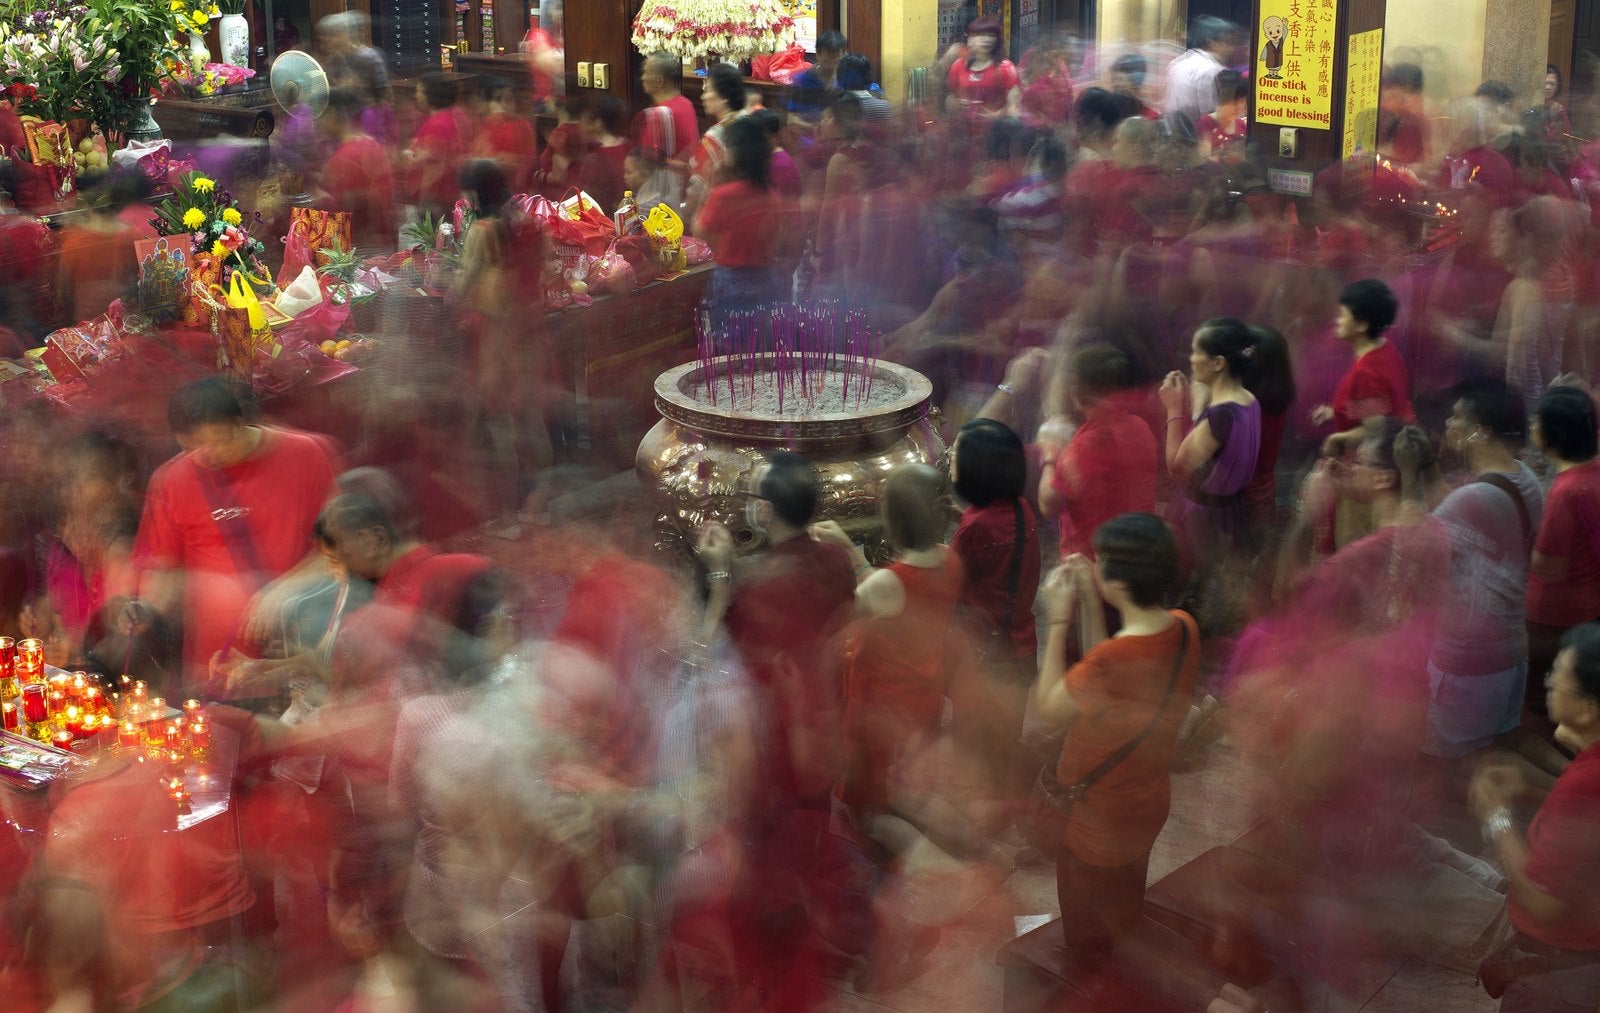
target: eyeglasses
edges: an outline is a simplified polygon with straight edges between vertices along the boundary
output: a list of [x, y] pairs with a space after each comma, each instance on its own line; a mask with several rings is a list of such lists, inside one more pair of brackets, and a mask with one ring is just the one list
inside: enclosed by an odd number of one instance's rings
[[1546, 674], [1543, 683], [1546, 690], [1550, 692], [1562, 692], [1581, 697], [1591, 696], [1582, 689], [1558, 683], [1554, 671]]

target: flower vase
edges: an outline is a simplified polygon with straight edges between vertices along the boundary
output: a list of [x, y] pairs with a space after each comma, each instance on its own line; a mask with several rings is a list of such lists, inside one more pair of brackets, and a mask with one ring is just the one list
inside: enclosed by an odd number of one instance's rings
[[205, 42], [204, 35], [200, 33], [191, 32], [189, 37], [191, 69], [197, 73], [202, 72], [205, 66], [211, 59], [211, 54]]
[[130, 117], [124, 136], [114, 141], [108, 134], [108, 150], [116, 150], [128, 141], [149, 141], [158, 140], [162, 138], [161, 128], [152, 115], [153, 100], [147, 99], [136, 104]]
[[241, 14], [226, 14], [221, 17], [218, 28], [219, 45], [221, 50], [221, 62], [238, 67], [248, 67], [250, 32], [248, 20]]

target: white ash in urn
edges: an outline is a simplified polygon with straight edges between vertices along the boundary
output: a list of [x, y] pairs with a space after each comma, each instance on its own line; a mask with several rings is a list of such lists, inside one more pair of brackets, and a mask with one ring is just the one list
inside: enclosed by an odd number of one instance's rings
[[753, 372], [735, 372], [731, 378], [725, 373], [716, 373], [714, 387], [703, 380], [687, 384], [684, 392], [702, 406], [765, 416], [791, 418], [853, 413], [885, 407], [905, 396], [905, 388], [893, 377], [832, 370], [821, 373], [808, 373], [804, 388], [797, 374], [784, 376], [781, 394], [779, 387], [779, 371], [761, 368]]

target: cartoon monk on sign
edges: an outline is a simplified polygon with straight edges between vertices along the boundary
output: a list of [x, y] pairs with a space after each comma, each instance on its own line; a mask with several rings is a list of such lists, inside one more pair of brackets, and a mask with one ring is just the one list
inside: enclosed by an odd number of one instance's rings
[[1267, 67], [1266, 79], [1281, 79], [1279, 71], [1283, 64], [1283, 42], [1288, 26], [1284, 18], [1277, 16], [1270, 16], [1262, 21], [1262, 32], [1266, 40], [1258, 59]]

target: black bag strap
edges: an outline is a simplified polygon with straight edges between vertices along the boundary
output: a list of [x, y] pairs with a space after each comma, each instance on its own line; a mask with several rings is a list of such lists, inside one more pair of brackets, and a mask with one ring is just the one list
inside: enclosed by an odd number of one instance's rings
[[1024, 517], [1022, 501], [1019, 497], [1013, 501], [1015, 522], [1014, 542], [1010, 563], [1008, 583], [1008, 592], [1005, 618], [1000, 630], [1002, 642], [1009, 641], [1014, 621], [1018, 590], [1020, 585], [1020, 575], [1026, 538]]
[[1534, 537], [1534, 528], [1530, 512], [1520, 491], [1514, 482], [1503, 473], [1491, 472], [1478, 476], [1477, 481], [1490, 485], [1503, 491], [1509, 495], [1517, 510], [1521, 523], [1524, 544], [1530, 544]]
[[1173, 694], [1187, 656], [1189, 644], [1189, 630], [1187, 622], [1181, 617], [1176, 617], [1180, 628], [1180, 645], [1164, 695], [1149, 723], [1137, 736], [1109, 756], [1071, 787], [1070, 792], [1074, 798], [1081, 798], [1086, 791], [1105, 777], [1132, 754], [1143, 742], [1158, 724]]

